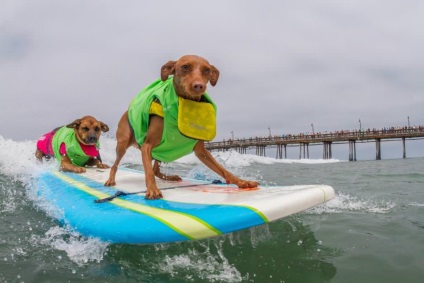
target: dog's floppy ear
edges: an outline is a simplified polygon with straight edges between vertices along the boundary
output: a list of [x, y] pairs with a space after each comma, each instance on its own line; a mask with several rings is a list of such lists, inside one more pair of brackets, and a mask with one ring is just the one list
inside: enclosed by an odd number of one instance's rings
[[219, 76], [219, 71], [215, 66], [211, 65], [210, 67], [211, 67], [210, 84], [213, 86], [215, 86], [218, 80]]
[[78, 129], [78, 128], [80, 125], [82, 121], [82, 119], [77, 119], [71, 123], [65, 126], [68, 128], [71, 128]]
[[175, 69], [176, 61], [169, 61], [164, 65], [162, 66], [161, 71], [161, 79], [162, 81], [166, 81], [168, 79], [169, 75], [174, 75], [175, 73]]
[[107, 125], [102, 122], [100, 122], [102, 132], [108, 132], [109, 130], [109, 129], [108, 125]]

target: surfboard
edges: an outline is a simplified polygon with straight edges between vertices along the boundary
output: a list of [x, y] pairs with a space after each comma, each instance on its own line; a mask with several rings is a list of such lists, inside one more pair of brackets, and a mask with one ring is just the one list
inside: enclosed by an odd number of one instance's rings
[[[55, 217], [60, 221], [85, 236], [99, 238], [110, 243], [158, 243], [194, 240], [213, 237], [264, 224], [302, 211], [323, 203], [334, 198], [334, 190], [331, 186], [323, 185], [269, 186], [262, 186], [258, 188], [240, 189], [233, 185], [215, 184], [205, 181], [184, 179], [180, 182], [157, 180], [158, 186], [162, 190], [163, 200], [146, 200], [144, 196], [145, 186], [145, 177], [142, 171], [124, 168], [120, 168], [116, 176], [117, 186], [108, 188], [103, 185], [109, 175], [109, 169], [87, 168], [87, 172], [82, 174], [56, 171], [44, 172], [37, 177], [37, 192], [40, 197], [59, 211]], [[106, 198], [112, 198], [103, 202], [97, 202]]]

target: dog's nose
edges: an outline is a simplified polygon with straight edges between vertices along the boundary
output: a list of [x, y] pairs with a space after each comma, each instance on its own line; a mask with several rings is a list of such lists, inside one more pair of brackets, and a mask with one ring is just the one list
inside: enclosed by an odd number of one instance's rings
[[89, 136], [87, 140], [89, 144], [90, 143], [96, 143], [97, 141], [97, 137], [95, 136]]
[[199, 92], [203, 91], [205, 87], [204, 88], [204, 84], [200, 83], [194, 83], [193, 86], [193, 88], [195, 92]]

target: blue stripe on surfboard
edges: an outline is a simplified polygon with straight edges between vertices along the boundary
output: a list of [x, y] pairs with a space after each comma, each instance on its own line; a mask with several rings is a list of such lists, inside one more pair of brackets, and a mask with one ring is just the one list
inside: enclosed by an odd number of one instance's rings
[[[267, 222], [258, 212], [246, 206], [228, 205], [224, 205], [198, 204], [169, 201], [163, 199], [154, 201], [145, 199], [143, 195], [131, 195], [119, 197], [122, 199], [157, 208], [184, 213], [188, 213], [193, 216], [202, 220], [223, 233], [227, 233], [246, 228], [263, 224]], [[77, 181], [81, 182], [94, 189], [113, 195], [119, 188], [112, 189], [103, 185], [103, 184], [83, 176], [71, 173], [63, 173], [66, 175]], [[95, 205], [105, 205], [103, 203]]]
[[[158, 208], [129, 201], [119, 198], [114, 198], [110, 203], [125, 209], [146, 215], [160, 221], [177, 232], [189, 239], [201, 239], [216, 236], [221, 234], [221, 232], [217, 230], [204, 221], [189, 214]], [[54, 172], [53, 175], [72, 185], [76, 188], [90, 195], [100, 199], [109, 196], [108, 194], [104, 193], [59, 172]], [[102, 206], [97, 206], [100, 211]], [[147, 227], [149, 230], [151, 227]]]
[[[63, 220], [77, 231], [84, 235], [88, 235], [98, 237], [106, 241], [126, 243], [138, 243], [142, 242], [147, 243], [175, 241], [182, 241], [188, 239], [170, 228], [170, 227], [155, 219], [146, 215], [122, 208], [110, 203], [103, 203], [100, 211], [98, 205], [94, 201], [95, 197], [91, 196], [68, 183], [50, 174], [45, 174], [39, 178], [38, 184], [43, 187], [41, 191], [45, 198], [53, 202], [56, 206], [60, 208], [63, 214]], [[144, 228], [149, 226], [149, 229]]]

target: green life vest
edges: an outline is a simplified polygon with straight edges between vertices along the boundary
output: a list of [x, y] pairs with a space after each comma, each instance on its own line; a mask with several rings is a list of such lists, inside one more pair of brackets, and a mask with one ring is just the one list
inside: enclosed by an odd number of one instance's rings
[[[90, 157], [84, 153], [76, 137], [75, 136], [75, 132], [73, 128], [68, 128], [64, 126], [57, 130], [52, 140], [52, 146], [55, 157], [59, 162], [63, 159], [60, 153], [60, 147], [62, 143], [65, 143], [67, 156], [71, 159], [72, 164], [79, 166], [84, 166]], [[99, 142], [97, 142], [96, 146], [99, 147]]]
[[[198, 123], [203, 124], [207, 126], [200, 126], [194, 122], [188, 123], [184, 121], [187, 119], [179, 119], [178, 115], [184, 115], [184, 111], [179, 111], [179, 107], [181, 99], [176, 94], [173, 84], [173, 78], [171, 77], [165, 81], [158, 80], [141, 91], [131, 102], [128, 111], [128, 118], [137, 142], [140, 146], [144, 143], [149, 125], [149, 111], [152, 102], [155, 98], [159, 100], [164, 112], [164, 128], [161, 143], [152, 150], [152, 157], [158, 161], [167, 162], [171, 162], [192, 152], [201, 135], [207, 138], [203, 140], [211, 140], [215, 137], [216, 111], [216, 106], [206, 93], [202, 95], [207, 102], [193, 102], [198, 104], [199, 108], [209, 113], [208, 115], [196, 115], [204, 120]], [[199, 130], [205, 132], [204, 134], [199, 134]], [[192, 107], [191, 104], [183, 104]], [[197, 131], [198, 135], [192, 133]]]

